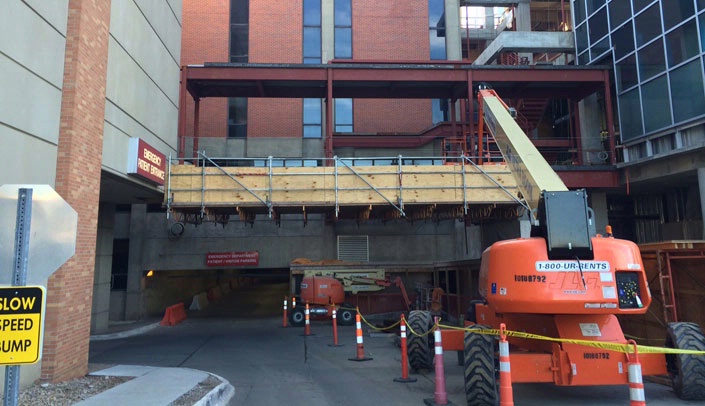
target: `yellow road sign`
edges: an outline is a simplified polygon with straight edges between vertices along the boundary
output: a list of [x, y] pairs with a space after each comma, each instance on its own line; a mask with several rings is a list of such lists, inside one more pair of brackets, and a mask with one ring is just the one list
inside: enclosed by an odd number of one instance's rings
[[45, 303], [45, 292], [42, 286], [14, 286], [0, 288], [0, 365], [12, 365], [36, 363], [41, 357], [43, 325], [42, 326]]

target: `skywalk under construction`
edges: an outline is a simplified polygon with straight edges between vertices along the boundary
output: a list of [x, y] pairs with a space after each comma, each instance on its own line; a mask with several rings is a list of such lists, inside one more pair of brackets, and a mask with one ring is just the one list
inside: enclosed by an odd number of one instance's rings
[[[314, 167], [277, 167], [279, 160], [269, 157], [264, 167], [237, 167], [217, 164], [223, 160], [212, 159], [199, 152], [199, 159], [192, 165], [170, 165], [165, 198], [170, 212], [180, 221], [190, 223], [209, 221], [226, 223], [230, 215], [237, 214], [243, 221], [254, 221], [255, 214], [265, 214], [274, 218], [286, 213], [330, 213], [333, 219], [346, 218], [365, 220], [372, 218], [391, 219], [468, 218], [475, 219], [488, 218], [493, 215], [514, 217], [521, 212], [521, 203], [514, 178], [506, 164], [478, 165], [468, 157], [460, 156], [453, 164], [426, 165], [414, 164], [411, 158], [395, 157], [396, 165], [355, 165], [362, 160], [337, 158], [322, 160], [327, 165]], [[428, 162], [443, 162], [425, 157]]]

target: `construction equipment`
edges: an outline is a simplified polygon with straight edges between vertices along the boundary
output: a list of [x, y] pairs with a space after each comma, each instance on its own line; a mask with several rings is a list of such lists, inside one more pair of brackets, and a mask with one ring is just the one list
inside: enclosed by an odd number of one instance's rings
[[[305, 271], [300, 284], [300, 300], [304, 303], [309, 303], [309, 315], [331, 317], [334, 307], [337, 312], [337, 321], [342, 325], [353, 325], [355, 318], [355, 312], [352, 305], [345, 303], [346, 292], [353, 294], [364, 292], [379, 291], [391, 286], [397, 286], [401, 291], [407, 311], [409, 310], [410, 301], [406, 292], [402, 279], [398, 276], [392, 279], [386, 277], [384, 270], [367, 270], [363, 271], [352, 269], [338, 270], [327, 270]], [[290, 320], [293, 326], [302, 326], [305, 321], [305, 315], [299, 306], [290, 313]]]
[[[443, 347], [447, 350], [463, 351], [465, 391], [468, 405], [498, 405], [498, 360], [493, 337], [482, 333], [482, 329], [498, 329], [503, 322], [509, 330], [560, 339], [556, 341], [510, 335], [512, 382], [549, 382], [563, 386], [628, 384], [627, 354], [611, 345], [628, 344], [616, 315], [641, 314], [646, 312], [652, 300], [639, 249], [633, 242], [614, 238], [609, 231], [605, 237], [596, 234], [593, 214], [587, 203], [585, 190], [569, 191], [512, 118], [507, 107], [492, 90], [480, 89], [479, 94], [481, 135], [484, 121], [516, 178], [522, 196], [531, 212], [532, 236], [497, 242], [485, 250], [482, 256], [478, 290], [484, 300], [473, 303], [466, 316], [467, 330], [443, 330]], [[643, 375], [671, 375], [674, 392], [682, 399], [705, 399], [705, 356], [688, 354], [663, 354], [639, 353]], [[665, 346], [678, 349], [705, 351], [705, 338], [700, 328], [694, 323], [669, 323]], [[412, 336], [409, 341], [409, 361], [413, 369], [431, 368], [433, 349], [432, 335]], [[408, 320], [414, 332], [423, 334], [432, 328], [431, 316], [424, 312], [411, 312]], [[595, 346], [581, 345], [577, 340], [595, 342]]]

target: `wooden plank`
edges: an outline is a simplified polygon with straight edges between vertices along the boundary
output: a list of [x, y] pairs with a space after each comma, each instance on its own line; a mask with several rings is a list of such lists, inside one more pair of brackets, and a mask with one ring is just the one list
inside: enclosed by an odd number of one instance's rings
[[[492, 165], [484, 175], [474, 166], [464, 166], [465, 176], [461, 165], [443, 166], [403, 166], [400, 174], [397, 166], [354, 167], [354, 173], [348, 167], [338, 167], [337, 183], [334, 167], [272, 168], [272, 176], [269, 175], [269, 168], [242, 167], [205, 168], [205, 206], [232, 206], [251, 207], [262, 206], [263, 202], [271, 201], [274, 205], [287, 206], [303, 205], [312, 206], [333, 206], [337, 200], [339, 205], [388, 205], [390, 201], [398, 205], [400, 193], [405, 204], [462, 204], [465, 198], [470, 203], [513, 203], [514, 199], [501, 189], [497, 184], [516, 194], [516, 184], [505, 165]], [[173, 206], [201, 206], [202, 194], [203, 168], [186, 165], [174, 165], [170, 179], [170, 192], [174, 194]]]

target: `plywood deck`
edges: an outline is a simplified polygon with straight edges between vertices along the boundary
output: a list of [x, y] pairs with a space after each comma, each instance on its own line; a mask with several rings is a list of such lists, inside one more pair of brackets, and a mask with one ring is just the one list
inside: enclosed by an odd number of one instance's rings
[[174, 210], [193, 208], [264, 208], [270, 204], [274, 208], [299, 207], [396, 206], [403, 209], [406, 205], [461, 205], [516, 204], [517, 187], [511, 173], [505, 165], [484, 165], [481, 170], [471, 165], [439, 165], [431, 166], [413, 165], [397, 166], [279, 167], [272, 168], [250, 167], [200, 167], [189, 165], [171, 165], [164, 201]]

